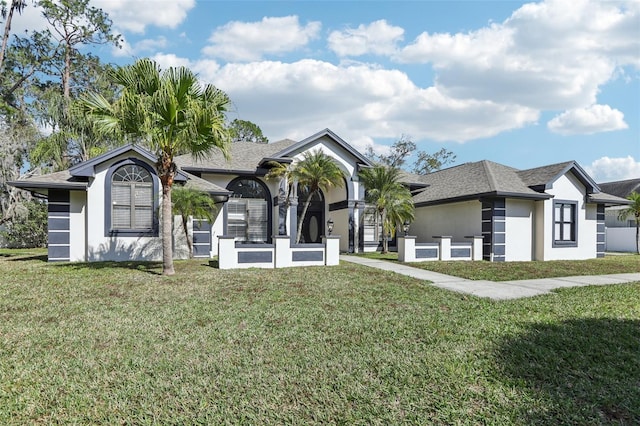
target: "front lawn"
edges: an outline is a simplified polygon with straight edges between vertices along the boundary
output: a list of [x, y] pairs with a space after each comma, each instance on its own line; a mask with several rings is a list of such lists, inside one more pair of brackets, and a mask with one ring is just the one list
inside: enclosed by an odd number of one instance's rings
[[[584, 260], [562, 261], [499, 262], [478, 261], [474, 262], [464, 261], [435, 261], [408, 263], [406, 265], [463, 278], [475, 280], [506, 281], [584, 275], [596, 275], [640, 272], [640, 255], [609, 255], [604, 258]], [[367, 253], [360, 256], [397, 262], [397, 253]]]
[[52, 264], [43, 261], [40, 253], [2, 252], [0, 261], [0, 424], [452, 424], [635, 424], [640, 422], [640, 283], [568, 289], [536, 298], [497, 302], [445, 291], [414, 279], [346, 263], [339, 266], [274, 270], [220, 271], [195, 260], [176, 262], [176, 277], [161, 277], [161, 265], [144, 263]]

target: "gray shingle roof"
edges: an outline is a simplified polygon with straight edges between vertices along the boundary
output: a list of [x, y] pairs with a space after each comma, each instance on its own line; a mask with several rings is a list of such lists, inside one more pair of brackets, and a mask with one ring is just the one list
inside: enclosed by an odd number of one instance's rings
[[185, 188], [188, 188], [206, 192], [210, 194], [217, 195], [223, 195], [230, 194], [230, 191], [227, 190], [206, 180], [185, 172], [188, 180], [184, 185]]
[[596, 203], [604, 204], [608, 206], [613, 205], [628, 205], [633, 203], [625, 198], [620, 197], [604, 192], [599, 192], [597, 193], [589, 194], [588, 197], [589, 202]]
[[43, 175], [37, 175], [15, 181], [8, 182], [9, 185], [19, 188], [34, 192], [42, 193], [46, 193], [48, 189], [86, 189], [88, 183], [85, 179], [81, 179], [71, 176], [69, 170], [61, 171]]
[[222, 154], [217, 152], [206, 158], [199, 160], [194, 159], [191, 155], [187, 154], [176, 157], [174, 161], [182, 169], [191, 172], [216, 171], [233, 171], [254, 172], [262, 159], [270, 157], [298, 142], [292, 140], [286, 139], [277, 142], [266, 144], [259, 144], [247, 142], [240, 142], [232, 143], [230, 147], [230, 157], [229, 161], [225, 160]]
[[602, 183], [599, 183], [598, 185], [602, 191], [619, 197], [625, 198], [630, 194], [635, 191], [640, 193], [640, 178], [636, 179], [632, 179]]
[[576, 164], [572, 161], [565, 162], [524, 170], [519, 170], [517, 173], [523, 183], [529, 186], [545, 186], [573, 165]]
[[528, 187], [518, 176], [518, 170], [513, 168], [485, 160], [480, 162], [467, 163], [419, 177], [423, 184], [427, 184], [427, 188], [414, 196], [414, 202], [418, 205], [436, 204], [440, 203], [494, 196], [507, 196], [517, 198], [544, 199], [551, 196], [536, 191]]

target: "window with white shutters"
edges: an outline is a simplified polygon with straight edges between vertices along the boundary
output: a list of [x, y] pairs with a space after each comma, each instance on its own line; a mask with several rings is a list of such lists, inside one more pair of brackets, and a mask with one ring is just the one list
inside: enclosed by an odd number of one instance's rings
[[144, 231], [153, 229], [153, 210], [154, 206], [153, 181], [151, 174], [145, 168], [135, 164], [128, 164], [117, 169], [113, 174], [111, 180], [111, 230], [139, 230]]

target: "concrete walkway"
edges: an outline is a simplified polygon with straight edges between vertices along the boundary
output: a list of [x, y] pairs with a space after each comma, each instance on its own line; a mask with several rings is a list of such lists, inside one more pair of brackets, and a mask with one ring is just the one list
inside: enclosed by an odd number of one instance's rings
[[411, 267], [403, 264], [381, 260], [371, 259], [358, 256], [341, 255], [340, 260], [393, 272], [432, 282], [434, 286], [462, 293], [499, 300], [514, 299], [552, 293], [553, 289], [569, 287], [616, 284], [640, 281], [640, 273], [615, 274], [591, 276], [579, 276], [498, 282], [465, 279]]

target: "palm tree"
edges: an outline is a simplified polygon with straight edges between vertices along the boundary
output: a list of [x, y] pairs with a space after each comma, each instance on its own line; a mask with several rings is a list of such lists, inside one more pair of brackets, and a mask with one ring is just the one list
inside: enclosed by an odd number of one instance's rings
[[345, 175], [334, 160], [319, 149], [312, 152], [305, 152], [302, 159], [290, 165], [274, 164], [270, 172], [268, 173], [267, 178], [284, 177], [290, 186], [297, 184], [304, 189], [306, 196], [304, 203], [302, 212], [298, 220], [297, 227], [296, 244], [299, 243], [302, 232], [302, 226], [310, 204], [314, 196], [319, 195], [321, 191], [326, 191], [333, 187], [341, 187], [344, 183], [344, 179]]
[[194, 218], [205, 219], [212, 224], [217, 208], [215, 201], [205, 192], [189, 188], [181, 187], [172, 189], [172, 199], [173, 205], [172, 214], [181, 216], [183, 229], [189, 250], [189, 256], [193, 258], [193, 242], [188, 231], [188, 221], [190, 216]]
[[195, 74], [185, 67], [169, 68], [162, 73], [158, 64], [149, 59], [141, 59], [130, 65], [115, 70], [110, 75], [121, 88], [121, 96], [112, 104], [99, 94], [91, 93], [83, 98], [84, 108], [98, 129], [108, 134], [118, 135], [131, 142], [142, 142], [157, 154], [156, 168], [162, 187], [162, 204], [161, 213], [162, 223], [163, 275], [174, 275], [172, 243], [172, 207], [171, 192], [177, 169], [174, 159], [176, 155], [190, 153], [197, 158], [207, 156], [217, 149], [227, 158], [231, 136], [225, 125], [225, 114], [231, 102], [226, 94], [212, 85], [201, 86]]
[[618, 216], [618, 220], [625, 221], [628, 217], [632, 216], [635, 218], [636, 228], [636, 252], [640, 255], [640, 193], [634, 192], [625, 197], [633, 202], [625, 209], [621, 211]]
[[414, 219], [414, 207], [410, 191], [403, 185], [399, 181], [399, 169], [394, 168], [381, 165], [377, 165], [372, 168], [362, 170], [359, 175], [366, 190], [365, 200], [375, 208], [377, 213], [376, 222], [379, 220], [382, 225], [382, 236], [383, 242], [382, 253], [388, 253], [388, 237], [394, 233], [398, 225], [408, 220], [410, 221]]

